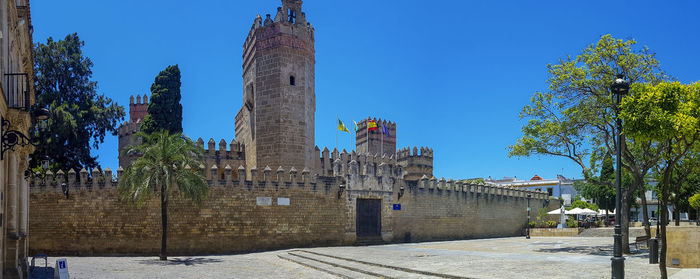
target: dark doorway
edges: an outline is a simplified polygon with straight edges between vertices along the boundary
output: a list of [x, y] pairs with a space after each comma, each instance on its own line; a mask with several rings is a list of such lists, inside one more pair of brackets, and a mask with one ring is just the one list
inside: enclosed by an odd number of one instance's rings
[[380, 236], [381, 232], [381, 199], [357, 199], [357, 236]]

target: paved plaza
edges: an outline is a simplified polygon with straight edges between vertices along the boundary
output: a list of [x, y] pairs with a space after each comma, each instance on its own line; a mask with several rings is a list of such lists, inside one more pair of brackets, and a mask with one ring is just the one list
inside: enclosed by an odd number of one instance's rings
[[[610, 261], [613, 239], [606, 237], [534, 237], [528, 240], [523, 237], [501, 238], [354, 247], [337, 247], [305, 248], [234, 255], [192, 256], [172, 256], [168, 262], [161, 262], [155, 257], [66, 257], [71, 278], [610, 278]], [[626, 256], [625, 267], [626, 278], [659, 278], [658, 264], [648, 264], [648, 250], [642, 250], [637, 254]], [[700, 269], [682, 269], [668, 268], [670, 278], [700, 278]], [[49, 258], [49, 263], [54, 263], [57, 258]]]

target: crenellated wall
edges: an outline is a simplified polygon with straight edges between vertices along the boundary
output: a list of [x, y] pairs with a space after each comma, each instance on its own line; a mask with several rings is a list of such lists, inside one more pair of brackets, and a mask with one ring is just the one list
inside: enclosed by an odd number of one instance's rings
[[408, 242], [478, 238], [516, 236], [521, 234], [527, 222], [527, 195], [530, 194], [530, 205], [535, 212], [549, 203], [548, 198], [544, 193], [519, 189], [466, 183], [466, 181], [457, 181], [424, 176], [420, 180], [406, 182], [403, 196], [395, 202], [401, 203], [401, 210], [395, 212], [392, 224], [394, 239]]
[[413, 153], [410, 148], [406, 147], [397, 151], [397, 162], [405, 169], [405, 180], [417, 180], [425, 175], [429, 177], [433, 175], [433, 149], [425, 147], [420, 147], [420, 154], [417, 147], [413, 147]]
[[[172, 255], [226, 253], [324, 245], [342, 245], [347, 221], [344, 201], [336, 196], [342, 177], [314, 177], [307, 171], [262, 169], [264, 180], [232, 179], [234, 172], [241, 179], [247, 170], [241, 168], [226, 171], [225, 179], [209, 179], [210, 192], [201, 205], [196, 205], [173, 194], [169, 208], [169, 227], [168, 250]], [[47, 184], [36, 180], [30, 187], [31, 202], [30, 231], [31, 254], [42, 252], [52, 255], [92, 255], [157, 254], [160, 248], [160, 204], [157, 196], [145, 203], [141, 208], [123, 201], [117, 196], [117, 180], [109, 179], [113, 171], [106, 169], [104, 174], [94, 170], [91, 177], [85, 169], [77, 173], [73, 170], [47, 175]], [[68, 197], [61, 189], [61, 183], [67, 183]], [[288, 204], [279, 198], [288, 200]]]
[[[322, 156], [328, 164], [328, 175], [318, 176], [308, 169], [303, 170], [266, 167], [262, 169], [226, 166], [221, 177], [218, 165], [199, 166], [202, 172], [209, 172], [209, 196], [199, 205], [177, 198], [177, 192], [173, 195], [169, 209], [169, 229], [168, 250], [174, 255], [185, 255], [240, 252], [325, 245], [350, 245], [357, 241], [357, 199], [377, 199], [381, 201], [381, 239], [385, 242], [417, 241], [519, 235], [525, 223], [526, 194], [531, 194], [534, 209], [547, 198], [544, 193], [508, 188], [469, 184], [458, 181], [424, 177], [417, 181], [404, 181], [402, 167], [390, 158], [354, 155], [336, 150], [328, 156]], [[52, 255], [90, 255], [157, 254], [160, 243], [160, 218], [158, 197], [154, 197], [141, 208], [123, 201], [117, 195], [118, 179], [124, 171], [120, 168], [114, 178], [112, 170], [87, 170], [47, 173], [45, 181], [34, 177], [30, 183], [30, 253], [46, 252]], [[393, 204], [401, 204], [401, 210], [395, 210]], [[68, 194], [60, 186], [65, 182]]]

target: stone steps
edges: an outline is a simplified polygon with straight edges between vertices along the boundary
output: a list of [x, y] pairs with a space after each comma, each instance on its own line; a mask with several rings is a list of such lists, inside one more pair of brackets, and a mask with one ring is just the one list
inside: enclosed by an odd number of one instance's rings
[[304, 250], [294, 250], [288, 252], [284, 255], [277, 255], [282, 259], [290, 261], [301, 265], [337, 276], [341, 278], [467, 278], [456, 276], [436, 273], [399, 267], [386, 265], [347, 258]]
[[370, 236], [368, 237], [357, 237], [356, 242], [355, 240], [354, 246], [364, 246], [377, 245], [381, 245], [386, 244], [381, 237], [382, 236]]

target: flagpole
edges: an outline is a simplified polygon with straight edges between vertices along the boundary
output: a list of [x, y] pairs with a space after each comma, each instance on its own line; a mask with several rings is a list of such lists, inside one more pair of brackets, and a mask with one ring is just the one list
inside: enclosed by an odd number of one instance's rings
[[[336, 135], [335, 148], [337, 151], [338, 143], [338, 130], [339, 130], [337, 126], [336, 128]], [[337, 117], [337, 119], [339, 119], [338, 115], [336, 115]]]
[[[349, 131], [348, 133], [350, 138], [349, 139], [350, 142], [348, 143], [350, 144], [349, 148], [349, 152], [352, 153], [352, 135]], [[346, 128], [347, 130], [347, 125]]]
[[383, 124], [382, 128], [382, 132], [380, 136], [381, 140], [380, 151], [381, 149], [380, 153], [380, 157], [382, 157], [384, 155], [383, 152], [383, 145], [384, 131], [384, 127], [385, 127]]

